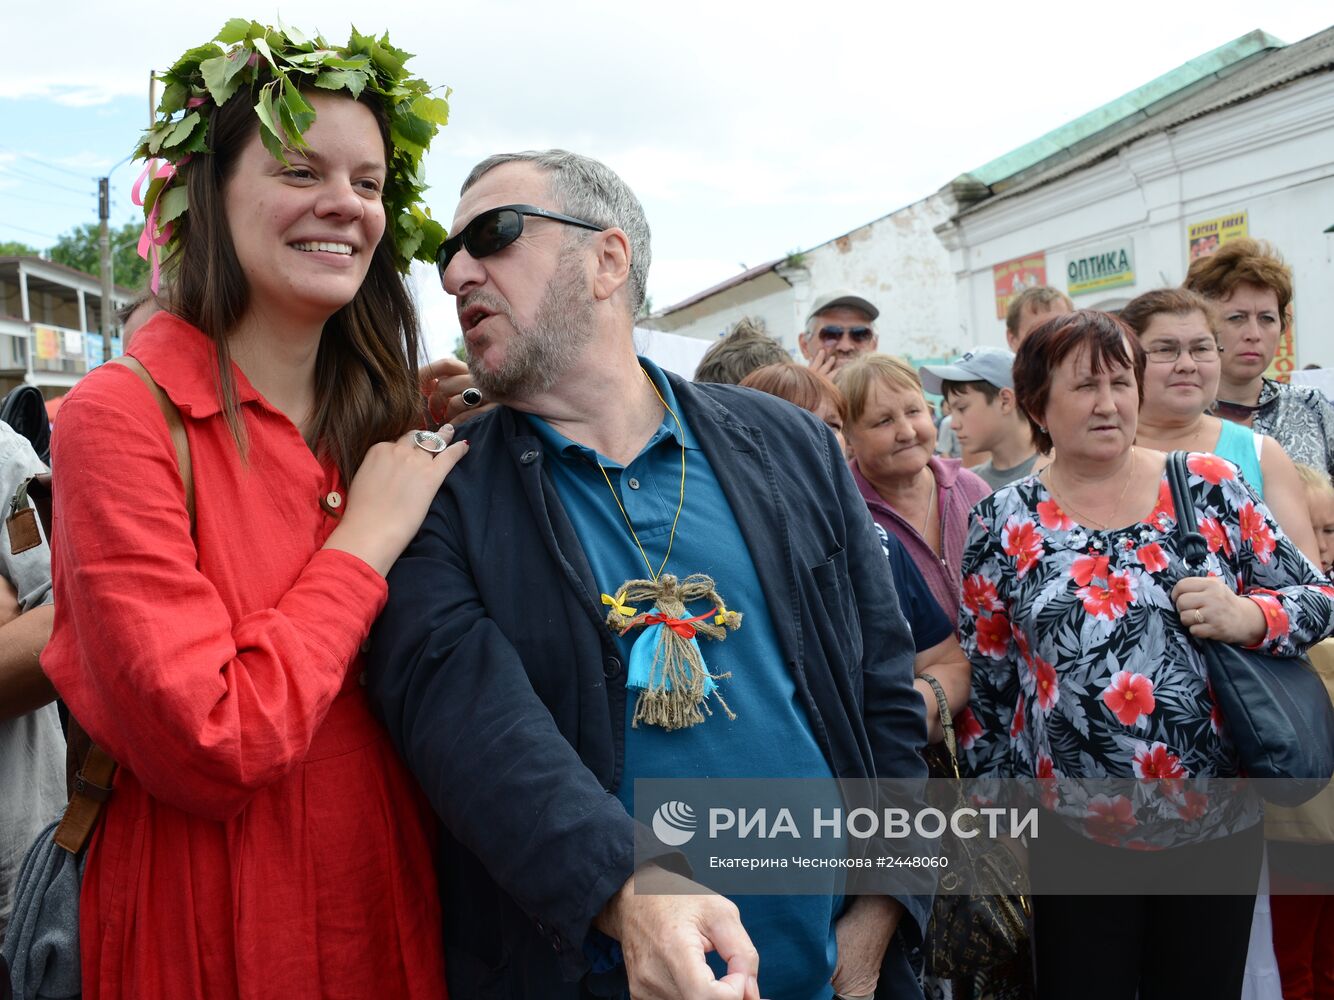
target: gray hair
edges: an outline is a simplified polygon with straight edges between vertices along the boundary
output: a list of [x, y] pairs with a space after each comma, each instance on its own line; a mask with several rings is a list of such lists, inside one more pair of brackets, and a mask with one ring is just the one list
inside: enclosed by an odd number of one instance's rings
[[629, 292], [632, 315], [637, 315], [646, 298], [647, 276], [651, 260], [650, 231], [641, 203], [621, 178], [604, 164], [589, 157], [559, 149], [494, 154], [475, 165], [460, 189], [461, 196], [484, 175], [496, 167], [512, 162], [531, 163], [548, 173], [549, 190], [558, 211], [606, 228], [616, 227], [625, 232], [630, 244]]

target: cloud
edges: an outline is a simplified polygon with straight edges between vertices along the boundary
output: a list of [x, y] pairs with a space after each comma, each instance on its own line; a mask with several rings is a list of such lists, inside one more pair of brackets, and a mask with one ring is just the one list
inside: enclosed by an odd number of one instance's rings
[[[678, 288], [677, 274], [712, 283], [722, 277], [691, 261], [756, 262], [822, 242], [930, 194], [949, 180], [1259, 25], [1291, 41], [1327, 26], [1329, 13], [1301, 0], [1275, 0], [1260, 10], [1251, 0], [1216, 0], [1205, 19], [1191, 6], [1124, 0], [1115, 17], [1055, 0], [1030, 0], [1018, 18], [991, 4], [869, 4], [852, 0], [756, 5], [726, 0], [677, 0], [668, 17], [661, 6], [598, 0], [488, 0], [486, 4], [442, 5], [436, 0], [402, 0], [372, 8], [346, 0], [282, 0], [282, 18], [340, 43], [352, 22], [417, 52], [412, 69], [433, 84], [452, 86], [451, 121], [427, 159], [428, 204], [448, 223], [459, 185], [474, 162], [493, 151], [560, 146], [601, 158], [624, 176], [644, 201], [654, 232], [656, 257], [649, 290], [657, 302], [673, 301], [701, 288]], [[130, 148], [143, 119], [149, 74], [214, 34], [226, 18], [207, 5], [172, 7], [170, 18], [145, 0], [66, 0], [59, 4], [9, 4], [5, 35], [43, 43], [11, 46], [0, 66], [0, 106], [10, 127], [12, 110], [40, 108], [43, 143], [7, 138], [54, 164], [74, 155], [70, 136], [92, 155], [82, 166], [104, 171]], [[243, 13], [273, 22], [279, 8], [261, 4]], [[26, 217], [12, 223], [40, 230], [65, 224]], [[439, 323], [453, 329], [448, 308]], [[82, 136], [100, 127], [97, 143]]]

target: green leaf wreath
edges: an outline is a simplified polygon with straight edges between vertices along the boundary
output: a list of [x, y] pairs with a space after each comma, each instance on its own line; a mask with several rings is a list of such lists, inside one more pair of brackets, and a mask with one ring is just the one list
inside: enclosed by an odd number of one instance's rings
[[[386, 216], [395, 226], [397, 267], [405, 273], [414, 259], [432, 263], [447, 233], [420, 203], [425, 189], [421, 161], [433, 137], [448, 120], [448, 89], [436, 97], [425, 81], [408, 75], [404, 65], [413, 56], [391, 45], [386, 34], [379, 38], [360, 34], [354, 27], [346, 47], [333, 48], [320, 36], [309, 37], [285, 24], [274, 27], [238, 18], [229, 20], [212, 42], [187, 51], [159, 80], [165, 85], [155, 125], [144, 134], [135, 156], [179, 166], [189, 155], [208, 151], [208, 129], [212, 112], [232, 98], [253, 100], [263, 144], [275, 158], [285, 163], [287, 152], [308, 149], [303, 136], [315, 119], [315, 110], [301, 93], [303, 87], [348, 91], [354, 99], [367, 90], [379, 97], [388, 117], [391, 149], [383, 195]], [[172, 244], [169, 226], [189, 209], [187, 190], [172, 170], [150, 171], [151, 181], [143, 197], [147, 239], [160, 246]]]

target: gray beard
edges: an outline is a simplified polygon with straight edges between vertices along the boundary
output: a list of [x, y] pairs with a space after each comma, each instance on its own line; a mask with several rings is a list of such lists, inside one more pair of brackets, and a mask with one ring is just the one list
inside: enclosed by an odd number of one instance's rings
[[504, 314], [515, 332], [506, 347], [505, 361], [496, 370], [484, 370], [469, 347], [468, 366], [474, 382], [486, 398], [501, 402], [517, 402], [550, 391], [578, 362], [581, 354], [592, 335], [593, 307], [580, 268], [578, 254], [565, 252], [549, 282], [531, 327], [519, 326], [507, 304], [483, 294], [468, 300], [468, 304], [479, 302]]

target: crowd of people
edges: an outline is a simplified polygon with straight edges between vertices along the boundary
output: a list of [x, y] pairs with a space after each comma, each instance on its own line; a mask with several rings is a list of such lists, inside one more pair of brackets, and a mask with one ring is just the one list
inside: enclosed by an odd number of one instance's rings
[[[207, 133], [176, 135], [186, 96], [165, 103], [151, 151], [169, 161], [146, 209], [147, 245], [164, 253], [121, 360], [91, 372], [62, 405], [53, 438], [51, 524], [21, 543], [29, 483], [45, 469], [26, 441], [0, 423], [0, 481], [9, 518], [0, 585], [0, 995], [108, 998], [736, 998], [1233, 998], [1262, 985], [1290, 997], [1334, 997], [1334, 904], [1317, 895], [1038, 895], [1027, 940], [1003, 962], [935, 974], [931, 893], [719, 896], [700, 887], [682, 855], [634, 819], [637, 778], [918, 779], [940, 775], [942, 742], [970, 777], [1149, 779], [1234, 778], [1240, 769], [1196, 644], [1213, 640], [1292, 658], [1309, 649], [1334, 693], [1334, 487], [1334, 409], [1323, 396], [1264, 376], [1290, 315], [1291, 273], [1272, 246], [1242, 238], [1191, 264], [1182, 287], [1147, 291], [1115, 314], [1077, 308], [1058, 289], [1030, 288], [1010, 304], [1004, 348], [980, 345], [947, 364], [913, 365], [881, 345], [874, 302], [843, 290], [817, 297], [792, 356], [753, 320], [718, 340], [689, 381], [636, 355], [632, 335], [651, 261], [649, 225], [634, 191], [599, 161], [560, 149], [487, 156], [464, 181], [447, 239], [419, 205], [424, 132], [401, 129], [425, 92], [386, 39], [340, 48], [275, 31], [227, 37], [230, 86], [190, 53], [172, 70]], [[1296, 885], [1312, 852], [1334, 851], [1334, 788], [1303, 806], [1264, 814], [1254, 799], [1172, 821], [1125, 804], [1138, 848], [1099, 832], [1099, 805], [1053, 796], [1048, 830], [1089, 867], [1185, 865], [1227, 843], [1260, 891], [1268, 836], [1276, 884]], [[469, 361], [419, 365], [418, 323], [404, 274], [411, 258], [432, 260], [456, 305]], [[1208, 545], [1207, 576], [1185, 573], [1166, 470], [1168, 452], [1187, 452], [1190, 498]], [[281, 122], [254, 113], [249, 86], [284, 94]], [[75, 875], [49, 843], [83, 821]], [[180, 191], [169, 227], [156, 214], [169, 191]]]

